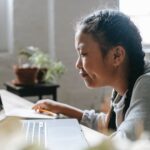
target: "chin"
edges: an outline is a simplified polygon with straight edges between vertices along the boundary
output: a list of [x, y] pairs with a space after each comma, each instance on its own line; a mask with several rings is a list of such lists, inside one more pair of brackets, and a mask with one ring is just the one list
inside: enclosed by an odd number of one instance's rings
[[94, 89], [92, 88], [96, 88], [99, 87], [94, 84], [94, 83], [85, 81], [85, 84], [87, 88]]

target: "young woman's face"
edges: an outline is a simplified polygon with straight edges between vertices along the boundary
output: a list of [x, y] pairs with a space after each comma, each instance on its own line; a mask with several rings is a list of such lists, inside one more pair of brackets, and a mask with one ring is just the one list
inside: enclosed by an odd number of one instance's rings
[[77, 58], [76, 66], [79, 71], [79, 73], [83, 79], [87, 87], [95, 88], [96, 87], [101, 87], [109, 85], [111, 86], [111, 83], [113, 79], [113, 67], [111, 59], [111, 53], [110, 55], [108, 51], [108, 54], [104, 57], [101, 52], [100, 45], [95, 41], [94, 40], [91, 35], [82, 33], [81, 32], [77, 32], [75, 36], [75, 47], [77, 51], [78, 55], [78, 60]]

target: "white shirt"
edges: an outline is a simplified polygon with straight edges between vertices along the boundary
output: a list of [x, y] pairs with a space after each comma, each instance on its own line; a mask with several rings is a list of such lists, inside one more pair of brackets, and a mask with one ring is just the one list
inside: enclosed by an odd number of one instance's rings
[[121, 123], [122, 123], [123, 119], [123, 110], [125, 105], [126, 91], [125, 94], [123, 96], [117, 95], [115, 99], [112, 104], [114, 108], [114, 112], [116, 113], [116, 127], [118, 128]]

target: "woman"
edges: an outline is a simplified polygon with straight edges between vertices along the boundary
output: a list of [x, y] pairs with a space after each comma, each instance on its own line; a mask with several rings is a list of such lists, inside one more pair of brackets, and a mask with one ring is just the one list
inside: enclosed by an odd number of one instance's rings
[[145, 64], [144, 59], [145, 54], [142, 50], [141, 37], [138, 30], [132, 21], [127, 16], [122, 13], [118, 11], [108, 10], [100, 10], [102, 11], [97, 11], [82, 19], [77, 25], [75, 37], [75, 47], [78, 54], [78, 58], [76, 64], [76, 66], [87, 87], [92, 88], [97, 88], [106, 86], [110, 86], [114, 89], [112, 95], [112, 103], [109, 114], [102, 113], [98, 114], [93, 110], [81, 110], [62, 103], [56, 102], [49, 100], [43, 100], [39, 102], [32, 108], [39, 112], [41, 108], [51, 111], [55, 113], [60, 113], [78, 119], [80, 123], [85, 125], [96, 130], [103, 132], [107, 129], [116, 131], [113, 135], [116, 137], [127, 137], [132, 140], [138, 139], [139, 134], [138, 130], [142, 128], [145, 131], [150, 131], [150, 85], [150, 68], [149, 64]]

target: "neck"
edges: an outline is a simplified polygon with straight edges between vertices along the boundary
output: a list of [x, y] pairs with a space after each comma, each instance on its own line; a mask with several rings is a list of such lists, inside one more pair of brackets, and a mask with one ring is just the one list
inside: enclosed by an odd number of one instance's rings
[[[120, 80], [119, 82], [119, 85], [116, 84], [116, 86], [114, 86], [115, 90], [119, 93], [119, 95], [123, 96], [127, 90], [128, 88], [128, 87], [125, 82], [124, 84], [122, 81], [122, 84]], [[120, 85], [120, 83], [121, 83], [121, 84]]]
[[124, 71], [120, 71], [116, 76], [114, 79], [115, 79], [113, 83], [113, 87], [119, 94], [119, 95], [123, 96], [126, 91], [127, 91], [128, 87], [128, 81], [127, 70], [126, 72]]

